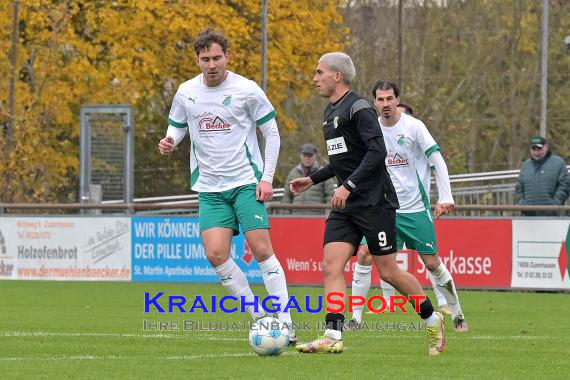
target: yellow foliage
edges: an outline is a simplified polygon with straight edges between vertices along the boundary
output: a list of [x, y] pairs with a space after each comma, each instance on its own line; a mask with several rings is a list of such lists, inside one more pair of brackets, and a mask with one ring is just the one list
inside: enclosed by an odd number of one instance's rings
[[[75, 0], [22, 0], [20, 4], [20, 28], [17, 69], [16, 104], [14, 119], [14, 144], [9, 146], [7, 160], [0, 161], [1, 201], [68, 201], [76, 198], [78, 177], [79, 107], [84, 104], [133, 104], [137, 111], [137, 128], [152, 128], [145, 122], [166, 118], [172, 97], [178, 85], [199, 72], [194, 63], [193, 40], [199, 31], [210, 25], [229, 36], [232, 56], [230, 69], [259, 82], [261, 78], [261, 5], [259, 0], [188, 1], [164, 0], [79, 1]], [[316, 60], [323, 52], [341, 49], [347, 33], [337, 8], [340, 0], [323, 0], [308, 2], [285, 0], [270, 0], [269, 4], [267, 92], [278, 113], [281, 127], [294, 128], [294, 123], [282, 110], [281, 103], [289, 96], [305, 97], [310, 89], [310, 81]], [[0, 78], [10, 78], [9, 60], [12, 6], [11, 1], [1, 1], [0, 14], [11, 16], [0, 18], [0, 63]], [[9, 93], [4, 86], [0, 92], [0, 125], [5, 126], [9, 119], [8, 100]], [[6, 137], [1, 133], [0, 144], [6, 146]]]

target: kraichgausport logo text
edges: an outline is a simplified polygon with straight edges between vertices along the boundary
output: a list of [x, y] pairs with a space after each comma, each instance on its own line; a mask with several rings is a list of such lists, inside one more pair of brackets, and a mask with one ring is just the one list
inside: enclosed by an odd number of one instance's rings
[[[233, 313], [237, 312], [245, 313], [249, 307], [253, 307], [255, 312], [262, 310], [268, 313], [285, 312], [293, 310], [299, 312], [318, 313], [323, 310], [323, 296], [312, 297], [308, 296], [300, 297], [290, 296], [286, 304], [281, 305], [277, 296], [269, 296], [262, 298], [256, 295], [252, 301], [247, 301], [245, 296], [238, 297], [227, 295], [222, 297], [214, 296], [203, 297], [199, 295], [189, 298], [182, 295], [167, 295], [163, 292], [158, 292], [153, 296], [148, 292], [144, 292], [144, 313], [150, 313], [153, 307], [158, 313], [192, 313], [196, 312], [211, 313]], [[367, 298], [360, 296], [348, 296], [348, 304], [344, 303], [344, 293], [332, 292], [326, 295], [327, 306], [324, 310], [331, 313], [341, 313], [345, 311], [352, 312], [354, 307], [366, 305], [372, 313], [381, 313], [385, 311], [392, 313], [397, 309], [404, 313], [408, 312], [405, 308], [406, 303], [410, 302], [414, 307], [415, 312], [419, 313], [421, 302], [426, 299], [426, 295], [410, 295], [408, 299], [403, 296], [390, 296], [389, 310], [387, 310], [388, 303], [384, 297], [377, 295]], [[380, 301], [381, 307], [375, 307], [371, 304], [375, 301]]]

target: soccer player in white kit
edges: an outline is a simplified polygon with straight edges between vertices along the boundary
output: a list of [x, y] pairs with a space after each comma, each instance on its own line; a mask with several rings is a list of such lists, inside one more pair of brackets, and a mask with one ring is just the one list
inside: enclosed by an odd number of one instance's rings
[[[395, 188], [400, 206], [396, 214], [396, 222], [398, 237], [398, 248], [402, 249], [405, 243], [407, 248], [417, 250], [426, 267], [441, 309], [448, 307], [452, 316], [455, 332], [468, 332], [468, 326], [462, 311], [453, 279], [450, 273], [438, 256], [434, 225], [429, 200], [429, 187], [431, 179], [431, 166], [435, 167], [435, 175], [439, 198], [435, 208], [435, 217], [450, 213], [454, 207], [447, 167], [437, 144], [427, 129], [423, 122], [398, 110], [399, 98], [399, 90], [395, 83], [384, 81], [378, 81], [373, 88], [374, 104], [380, 115], [379, 119], [388, 153], [386, 159], [386, 165]], [[352, 294], [366, 297], [371, 283], [371, 268], [372, 261], [366, 245], [363, 245], [353, 274]], [[348, 325], [349, 329], [357, 329], [362, 320], [363, 306], [355, 306], [353, 312], [353, 317]], [[389, 296], [395, 295], [395, 288], [381, 280], [382, 293], [389, 303]]]
[[[245, 275], [230, 256], [231, 238], [238, 233], [241, 226], [252, 253], [260, 266], [268, 295], [277, 297], [281, 306], [278, 318], [291, 328], [289, 344], [294, 345], [297, 339], [293, 331], [290, 313], [283, 310], [289, 299], [285, 276], [281, 264], [274, 253], [270, 239], [268, 216], [263, 202], [271, 200], [273, 196], [272, 182], [276, 166], [280, 145], [280, 139], [275, 117], [275, 112], [265, 93], [256, 83], [226, 69], [229, 58], [228, 41], [223, 34], [208, 28], [199, 34], [194, 44], [195, 61], [203, 73], [180, 85], [174, 97], [169, 116], [166, 137], [160, 140], [158, 146], [161, 154], [170, 154], [176, 145], [180, 143], [188, 130], [191, 141], [190, 156], [191, 188], [199, 193], [199, 220], [201, 235], [207, 258], [212, 265], [228, 293], [238, 298], [244, 296], [249, 305], [254, 304], [254, 296]], [[256, 128], [260, 128], [266, 142], [264, 163], [257, 141]], [[254, 320], [267, 315], [259, 303], [257, 312], [253, 306], [247, 306], [247, 310]]]

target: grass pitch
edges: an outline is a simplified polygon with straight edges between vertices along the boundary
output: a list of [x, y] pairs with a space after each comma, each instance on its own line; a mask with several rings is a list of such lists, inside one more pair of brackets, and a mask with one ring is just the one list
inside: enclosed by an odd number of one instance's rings
[[[365, 379], [382, 377], [411, 378], [513, 378], [565, 378], [570, 372], [570, 331], [567, 327], [570, 305], [570, 294], [460, 291], [462, 305], [471, 329], [465, 334], [454, 333], [450, 319], [446, 319], [447, 335], [447, 350], [438, 357], [428, 357], [425, 331], [372, 331], [346, 332], [343, 336], [346, 351], [340, 355], [298, 354], [291, 348], [280, 357], [260, 357], [254, 354], [247, 343], [247, 331], [183, 331], [183, 321], [240, 323], [250, 321], [246, 314], [203, 313], [159, 314], [153, 307], [150, 314], [144, 314], [144, 292], [166, 292], [160, 302], [167, 309], [166, 295], [185, 295], [190, 301], [197, 295], [222, 297], [226, 291], [218, 284], [121, 283], [0, 281], [0, 378], [98, 378], [118, 378], [257, 379], [268, 378], [279, 379], [348, 378]], [[414, 313], [364, 315], [365, 322], [403, 322], [410, 326], [420, 320]], [[180, 331], [143, 331], [143, 320], [154, 322], [178, 322]], [[308, 326], [313, 328], [325, 318], [322, 314], [293, 313], [294, 322], [309, 322]], [[308, 294], [313, 299], [322, 294], [322, 288], [290, 287], [290, 294], [301, 298]], [[312, 340], [320, 335], [319, 331], [304, 330], [297, 333], [300, 341]], [[256, 286], [253, 291], [262, 296], [266, 295], [264, 288]]]

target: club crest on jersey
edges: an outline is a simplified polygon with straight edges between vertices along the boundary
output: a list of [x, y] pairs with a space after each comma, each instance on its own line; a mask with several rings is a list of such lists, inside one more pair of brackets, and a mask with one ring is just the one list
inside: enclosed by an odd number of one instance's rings
[[333, 122], [333, 126], [336, 130], [338, 127], [338, 122], [339, 118], [337, 115], [336, 117], [334, 117]]
[[398, 135], [397, 138], [398, 136], [397, 143], [400, 145], [405, 145], [406, 141], [406, 139], [404, 135]]
[[224, 106], [230, 106], [232, 102], [232, 95], [224, 95], [225, 97], [222, 103], [223, 103]]

